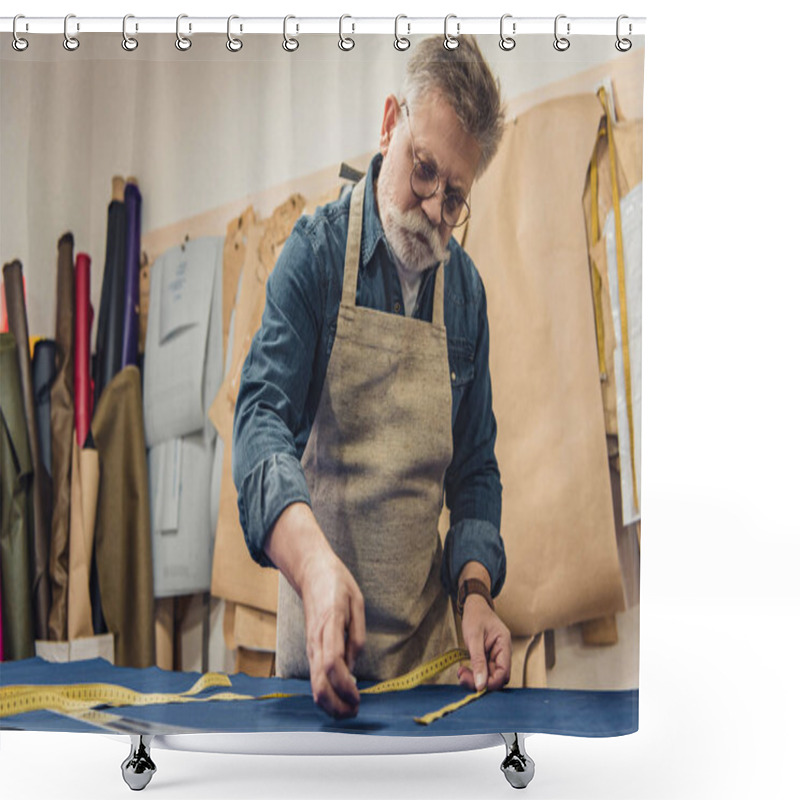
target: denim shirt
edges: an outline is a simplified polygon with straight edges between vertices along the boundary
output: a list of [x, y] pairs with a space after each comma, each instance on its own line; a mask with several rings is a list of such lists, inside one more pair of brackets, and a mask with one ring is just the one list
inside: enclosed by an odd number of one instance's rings
[[[240, 519], [250, 555], [259, 565], [275, 567], [264, 551], [265, 542], [282, 510], [295, 501], [312, 505], [301, 461], [319, 402], [335, 336], [342, 286], [349, 211], [349, 194], [298, 219], [266, 284], [266, 303], [261, 323], [243, 366], [234, 419], [233, 442], [233, 477], [238, 493]], [[445, 500], [450, 511], [450, 527], [445, 540], [440, 578], [446, 591], [455, 597], [460, 570], [468, 560], [480, 561], [490, 573], [493, 595], [498, 595], [506, 575], [505, 551], [500, 535], [501, 483], [494, 451], [496, 435], [488, 361], [489, 336], [484, 286], [471, 259], [451, 236], [448, 245], [450, 257], [444, 271], [445, 318], [452, 391], [453, 457], [444, 477]], [[373, 188], [382, 160], [380, 153], [373, 158], [366, 177], [364, 215], [356, 304], [390, 313], [405, 314], [401, 285], [377, 210]], [[423, 273], [413, 317], [431, 322], [432, 317], [435, 265]]]

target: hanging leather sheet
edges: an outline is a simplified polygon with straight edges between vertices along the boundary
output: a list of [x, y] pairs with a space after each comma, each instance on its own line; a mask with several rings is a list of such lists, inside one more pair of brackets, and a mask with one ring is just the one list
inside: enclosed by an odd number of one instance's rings
[[592, 303], [581, 202], [586, 172], [602, 110], [593, 94], [581, 94], [543, 102], [516, 118], [508, 128], [495, 162], [472, 192], [472, 215], [466, 246], [483, 278], [486, 289], [491, 337], [490, 354], [494, 407], [498, 428], [496, 451], [503, 484], [503, 517], [501, 527], [508, 559], [507, 578], [496, 608], [515, 636], [523, 636], [612, 613], [624, 607], [608, 473], [602, 400], [599, 387]]

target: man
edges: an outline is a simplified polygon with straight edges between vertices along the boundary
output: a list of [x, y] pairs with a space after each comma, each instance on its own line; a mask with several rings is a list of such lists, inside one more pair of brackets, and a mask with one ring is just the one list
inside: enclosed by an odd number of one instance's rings
[[[469, 217], [469, 189], [494, 156], [504, 129], [499, 88], [472, 37], [462, 36], [457, 50], [447, 51], [435, 37], [419, 43], [409, 61], [402, 100], [390, 94], [385, 103], [379, 149], [364, 179], [347, 195], [298, 221], [268, 281], [263, 319], [244, 365], [234, 421], [234, 473], [242, 525], [250, 553], [258, 563], [280, 569], [276, 674], [283, 677], [310, 677], [315, 701], [333, 717], [354, 716], [360, 700], [355, 678], [384, 679], [402, 674], [458, 644], [450, 597], [456, 598], [471, 664], [458, 670], [462, 686], [497, 690], [509, 680], [511, 651], [509, 631], [492, 609], [505, 577], [505, 552], [500, 536], [501, 484], [494, 452], [496, 430], [489, 373], [486, 298], [477, 270], [451, 233]], [[450, 527], [442, 550], [437, 528], [444, 493], [450, 513]]]

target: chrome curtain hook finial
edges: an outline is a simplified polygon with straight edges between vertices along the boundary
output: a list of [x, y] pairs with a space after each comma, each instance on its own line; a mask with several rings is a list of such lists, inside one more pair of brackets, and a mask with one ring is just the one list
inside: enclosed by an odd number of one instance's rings
[[[394, 47], [399, 51], [406, 51], [410, 46], [410, 41], [408, 38], [399, 36], [399, 21], [402, 19], [408, 19], [406, 15], [398, 15], [395, 19], [395, 36]], [[407, 23], [408, 32], [410, 35], [410, 23]]]
[[[70, 18], [76, 18], [76, 14], [66, 14], [64, 22], [64, 36], [63, 47], [67, 50], [72, 52], [78, 48], [80, 44], [79, 40], [75, 37], [69, 35], [68, 30], [68, 22]], [[79, 30], [79, 26], [78, 24], [77, 30]]]
[[[620, 24], [623, 19], [629, 19], [628, 15], [621, 15], [617, 17], [616, 26], [616, 39], [615, 46], [618, 51], [622, 52], [626, 52], [631, 49], [632, 43], [630, 39], [626, 38], [621, 38], [620, 33]], [[631, 35], [632, 31], [632, 26], [630, 22], [628, 24], [628, 35]]]
[[122, 26], [122, 40], [121, 45], [123, 49], [129, 52], [135, 50], [138, 46], [138, 39], [127, 34], [127, 23], [128, 19], [136, 18], [131, 14], [124, 15]]
[[449, 35], [448, 26], [449, 20], [457, 18], [455, 14], [449, 14], [445, 17], [444, 24], [444, 36], [443, 47], [446, 49], [451, 51], [456, 49], [459, 44], [457, 36], [459, 35], [460, 29], [460, 23], [456, 22], [456, 36]]
[[240, 18], [236, 15], [232, 15], [228, 17], [227, 26], [227, 38], [226, 47], [231, 52], [237, 52], [243, 48], [243, 40], [233, 37], [231, 31], [231, 21]]
[[[284, 40], [282, 44], [283, 48], [288, 52], [294, 52], [299, 46], [299, 39], [289, 36], [287, 31], [288, 21], [297, 19], [293, 15], [288, 15], [284, 17], [283, 34]], [[299, 31], [299, 26], [296, 26], [296, 30]]]
[[[570, 45], [570, 41], [564, 36], [559, 36], [558, 27], [559, 20], [568, 18], [563, 13], [556, 16], [554, 24], [554, 48], [561, 52], [566, 51]], [[566, 28], [566, 34], [569, 35], [570, 31], [570, 23], [567, 21]]]
[[[345, 19], [353, 19], [349, 14], [343, 14], [339, 20], [339, 40], [338, 45], [341, 50], [345, 51], [349, 51], [353, 49], [355, 45], [355, 41], [350, 37], [345, 37], [343, 34], [343, 24]], [[355, 26], [353, 22], [352, 26], [352, 30], [354, 33]]]
[[[192, 41], [181, 33], [180, 26], [181, 19], [188, 18], [188, 14], [179, 14], [176, 20], [176, 38], [175, 47], [181, 51], [186, 51], [191, 47]], [[191, 24], [190, 26], [190, 32], [191, 30]]]
[[[506, 19], [512, 18], [512, 14], [504, 14], [500, 20], [500, 39], [499, 46], [502, 50], [507, 51], [514, 49], [516, 42], [512, 36], [507, 36], [504, 32], [504, 24]], [[512, 34], [516, 34], [516, 24], [512, 21]]]
[[12, 46], [15, 51], [21, 52], [27, 49], [29, 42], [25, 39], [19, 36], [17, 29], [17, 21], [26, 17], [23, 15], [19, 14], [14, 17], [12, 27], [12, 32], [13, 36], [12, 41]]

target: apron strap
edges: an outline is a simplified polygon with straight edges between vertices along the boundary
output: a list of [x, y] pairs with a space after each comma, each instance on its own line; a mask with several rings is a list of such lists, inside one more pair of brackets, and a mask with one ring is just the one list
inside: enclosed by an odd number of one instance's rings
[[363, 203], [365, 192], [365, 178], [362, 178], [351, 191], [349, 218], [343, 281], [342, 304], [355, 307], [356, 299], [357, 281], [360, 257], [363, 211]]
[[[362, 178], [354, 187], [351, 194], [343, 280], [343, 287], [341, 303], [355, 308], [363, 222], [363, 208], [365, 192], [365, 178]], [[444, 262], [440, 262], [433, 278], [435, 283], [432, 322], [435, 327], [444, 328]]]

